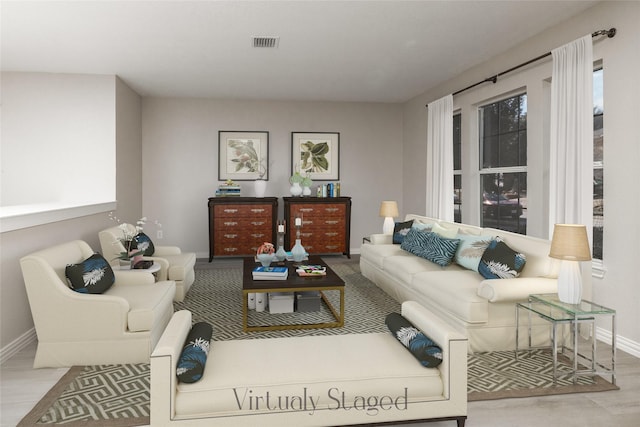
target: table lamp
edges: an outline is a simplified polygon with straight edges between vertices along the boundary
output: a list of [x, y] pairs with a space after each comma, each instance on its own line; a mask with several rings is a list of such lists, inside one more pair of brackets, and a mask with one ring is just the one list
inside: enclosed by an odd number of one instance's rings
[[383, 201], [380, 208], [379, 215], [380, 216], [385, 218], [383, 225], [383, 234], [393, 234], [394, 226], [394, 222], [393, 218], [400, 216], [398, 212], [398, 207], [396, 201]]
[[560, 301], [571, 304], [576, 304], [580, 303], [582, 295], [582, 281], [579, 262], [591, 260], [591, 253], [588, 241], [586, 226], [574, 224], [555, 224], [549, 256], [561, 260], [560, 269], [558, 275], [558, 296]]

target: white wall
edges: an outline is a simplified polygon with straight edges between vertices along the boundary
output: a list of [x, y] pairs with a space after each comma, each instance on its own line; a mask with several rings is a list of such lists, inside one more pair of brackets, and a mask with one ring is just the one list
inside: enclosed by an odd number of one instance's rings
[[[4, 360], [20, 349], [25, 342], [34, 337], [33, 323], [19, 263], [20, 258], [34, 251], [68, 241], [79, 239], [87, 241], [94, 250], [99, 251], [98, 231], [112, 225], [106, 212], [55, 222], [47, 224], [0, 233], [0, 347], [1, 351], [0, 360]], [[121, 207], [115, 214], [120, 217], [139, 217], [141, 213], [142, 190], [141, 157], [141, 101], [139, 96], [132, 91], [118, 79], [112, 76], [110, 90], [103, 95], [111, 100], [110, 114], [105, 114], [100, 128], [109, 128], [112, 136], [110, 143], [112, 151], [114, 136], [117, 155], [118, 183], [116, 196]], [[82, 86], [91, 86], [91, 80], [98, 87], [103, 87], [103, 78], [98, 76], [78, 76], [78, 80]], [[59, 123], [64, 128], [78, 118], [71, 114], [66, 121]], [[4, 129], [7, 116], [2, 114], [2, 128]], [[68, 78], [67, 83], [73, 86], [75, 79]], [[39, 170], [35, 169], [30, 172], [36, 175]], [[97, 178], [92, 175], [86, 179]], [[73, 156], [74, 161], [79, 156]], [[96, 101], [101, 103], [105, 99]]]
[[[259, 102], [200, 99], [172, 99], [144, 98], [143, 104], [143, 213], [150, 219], [157, 219], [162, 223], [164, 238], [162, 244], [173, 244], [197, 253], [199, 257], [208, 257], [208, 228], [207, 199], [214, 196], [218, 183], [218, 130], [270, 131], [269, 155], [271, 166], [266, 196], [279, 196], [279, 218], [283, 218], [281, 197], [289, 195], [288, 179], [291, 174], [291, 131], [326, 132], [340, 132], [340, 178], [342, 195], [352, 197], [352, 215], [351, 248], [359, 249], [362, 237], [381, 230], [383, 221], [378, 216], [380, 201], [389, 199], [401, 201], [402, 166], [401, 161], [402, 118], [400, 105], [392, 104], [301, 102]], [[254, 196], [253, 181], [240, 181], [243, 195]]]
[[[91, 76], [64, 74], [2, 72], [2, 100], [3, 104], [1, 206], [27, 205], [37, 203], [61, 203], [72, 206], [113, 201], [115, 197], [115, 143], [114, 76]], [[101, 179], [91, 179], [97, 172]]]
[[[612, 39], [594, 40], [594, 60], [602, 59], [604, 67], [604, 130], [605, 204], [604, 265], [607, 271], [603, 279], [592, 278], [592, 300], [618, 310], [618, 333], [623, 344], [640, 354], [640, 281], [635, 266], [640, 238], [640, 227], [635, 219], [640, 217], [640, 200], [635, 183], [640, 182], [640, 141], [638, 127], [640, 89], [638, 75], [640, 68], [640, 2], [603, 2], [580, 15], [531, 39], [514, 49], [504, 53], [413, 99], [404, 105], [404, 136], [403, 165], [406, 171], [403, 186], [404, 211], [422, 213], [425, 209], [425, 196], [421, 184], [425, 178], [425, 170], [418, 158], [426, 155], [426, 104], [551, 50], [594, 31], [616, 27], [619, 33]], [[528, 234], [548, 238], [548, 85], [551, 74], [551, 62], [547, 59], [500, 79], [497, 84], [488, 83], [454, 97], [454, 108], [461, 109], [463, 116], [463, 223], [479, 224], [479, 204], [477, 110], [479, 104], [521, 88], [526, 88], [528, 95]], [[610, 327], [603, 323], [602, 327], [610, 331]]]

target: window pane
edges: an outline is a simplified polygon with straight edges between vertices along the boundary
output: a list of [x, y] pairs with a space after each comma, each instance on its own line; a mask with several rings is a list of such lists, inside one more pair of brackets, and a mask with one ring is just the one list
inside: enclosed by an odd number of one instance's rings
[[499, 140], [499, 151], [500, 155], [499, 164], [504, 167], [515, 166], [519, 166], [519, 152], [518, 133], [507, 133], [509, 134], [500, 135]]
[[497, 167], [499, 164], [499, 146], [498, 142], [499, 138], [496, 136], [491, 137], [485, 137], [483, 140], [483, 162], [482, 167], [485, 168]]
[[522, 234], [526, 234], [526, 203], [527, 173], [495, 173], [482, 175], [482, 203], [481, 226], [501, 229]]
[[482, 155], [481, 164], [483, 169], [501, 167], [526, 166], [526, 94], [522, 94], [480, 108], [480, 114], [482, 130], [481, 139]]
[[593, 198], [593, 258], [603, 260], [604, 202], [604, 171], [603, 167], [604, 163], [604, 136], [603, 129], [604, 125], [603, 84], [603, 68], [593, 72], [593, 99], [594, 103], [593, 107], [594, 121], [593, 126], [594, 132], [593, 136], [594, 156]]
[[499, 103], [499, 127], [501, 135], [502, 134], [519, 130], [520, 107], [520, 96], [504, 100]]
[[499, 134], [499, 125], [498, 106], [497, 102], [484, 107], [483, 106], [481, 110], [482, 124], [482, 133], [483, 137], [487, 137]]
[[454, 178], [454, 222], [462, 223], [461, 216], [462, 198], [461, 179], [461, 175], [455, 173]]
[[594, 181], [593, 220], [593, 258], [602, 259], [603, 249], [603, 221], [604, 211], [603, 194], [604, 182], [603, 169], [594, 169]]
[[453, 146], [454, 154], [453, 152], [454, 163], [453, 170], [461, 170], [461, 114], [457, 114], [453, 116]]

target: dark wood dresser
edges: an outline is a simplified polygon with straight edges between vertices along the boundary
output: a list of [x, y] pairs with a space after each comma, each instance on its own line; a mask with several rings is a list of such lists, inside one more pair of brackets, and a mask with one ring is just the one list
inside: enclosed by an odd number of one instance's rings
[[351, 209], [351, 197], [322, 198], [312, 197], [283, 197], [284, 203], [284, 215], [287, 226], [285, 236], [285, 246], [289, 250], [294, 246], [296, 237], [295, 218], [302, 217], [301, 243], [309, 254], [328, 254], [337, 253], [345, 255], [350, 258], [350, 231]]
[[209, 225], [209, 262], [211, 262], [214, 256], [250, 256], [255, 254], [259, 246], [265, 242], [276, 242], [277, 238], [276, 230], [278, 210], [278, 199], [274, 197], [257, 198], [253, 197], [214, 197], [208, 199]]

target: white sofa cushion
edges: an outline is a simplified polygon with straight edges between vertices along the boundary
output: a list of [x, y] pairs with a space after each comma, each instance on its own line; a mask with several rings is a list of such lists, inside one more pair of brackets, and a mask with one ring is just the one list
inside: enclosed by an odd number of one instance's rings
[[[404, 396], [406, 387], [408, 401], [442, 400], [444, 390], [440, 371], [436, 368], [425, 368], [389, 333], [366, 334], [224, 341], [213, 341], [203, 379], [193, 384], [177, 384], [176, 415], [220, 415], [230, 414], [273, 412], [273, 408], [278, 406], [277, 397], [305, 396], [314, 398], [317, 405], [316, 409], [337, 408], [338, 400], [342, 403], [342, 393], [347, 404], [353, 404], [355, 396], [390, 396], [394, 398]], [[266, 401], [262, 399], [268, 392], [271, 397], [271, 411], [266, 406]], [[308, 410], [310, 414], [314, 409], [307, 399]]]
[[[114, 286], [104, 293], [106, 295], [117, 296], [125, 299], [129, 305], [129, 311], [127, 317], [127, 327], [130, 332], [147, 331], [152, 330], [154, 326], [166, 312], [173, 312], [173, 300], [175, 289], [175, 283], [172, 281], [164, 281], [151, 284], [138, 284], [134, 286]], [[141, 274], [136, 272], [131, 272], [130, 275]]]
[[434, 305], [469, 323], [483, 323], [488, 321], [488, 300], [478, 295], [478, 288], [479, 282], [478, 273], [468, 270], [451, 266], [442, 271], [432, 271], [415, 274], [409, 286], [416, 292], [422, 295]]
[[392, 256], [414, 256], [401, 249], [400, 244], [366, 244], [361, 246], [361, 257], [365, 258], [374, 265], [379, 268], [383, 268], [385, 258]]
[[[411, 283], [415, 274], [428, 271], [442, 271], [443, 268], [432, 262], [423, 258], [414, 255], [402, 250], [403, 254], [391, 256], [384, 258], [383, 269], [387, 272], [392, 273], [400, 282], [407, 284]], [[446, 270], [460, 268], [459, 266], [451, 265], [445, 268]]]

